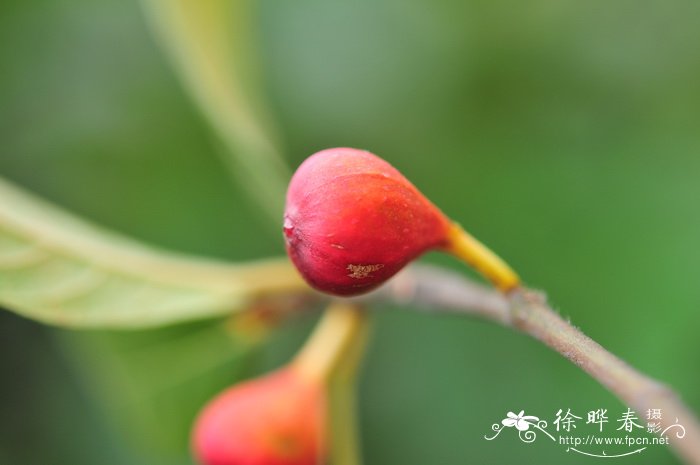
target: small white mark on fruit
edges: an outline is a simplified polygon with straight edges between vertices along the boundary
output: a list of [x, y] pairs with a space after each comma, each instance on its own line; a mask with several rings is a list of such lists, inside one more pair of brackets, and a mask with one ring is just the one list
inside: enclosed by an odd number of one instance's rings
[[330, 246], [337, 249], [341, 249], [341, 250], [345, 249], [345, 247], [339, 244], [331, 243]]

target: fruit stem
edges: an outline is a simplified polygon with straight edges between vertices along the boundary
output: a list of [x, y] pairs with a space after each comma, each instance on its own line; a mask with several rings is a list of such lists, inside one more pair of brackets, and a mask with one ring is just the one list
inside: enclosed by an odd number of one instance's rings
[[520, 285], [520, 279], [516, 273], [500, 257], [479, 241], [468, 233], [458, 223], [452, 223], [448, 231], [448, 238], [446, 251], [465, 262], [474, 268], [503, 292], [507, 292], [512, 290]]
[[363, 310], [356, 305], [348, 302], [334, 301], [329, 306], [317, 326], [292, 363], [302, 374], [312, 380], [326, 382], [346, 364], [348, 358], [351, 360], [359, 357], [357, 351], [358, 341], [363, 340], [364, 336], [367, 318]]
[[[336, 465], [362, 465], [361, 443], [358, 430], [357, 386], [356, 388], [357, 372], [366, 347], [368, 330], [367, 317], [363, 315], [364, 322], [345, 349], [342, 358], [337, 366], [329, 384], [329, 411], [331, 439], [331, 464]], [[362, 311], [356, 309], [356, 313]]]
[[361, 458], [356, 418], [355, 377], [366, 341], [368, 319], [364, 311], [357, 304], [341, 301], [333, 301], [326, 310], [321, 320], [305, 344], [292, 362], [293, 367], [311, 383], [327, 383], [329, 390], [329, 419], [331, 451], [331, 462], [335, 465], [361, 465]]

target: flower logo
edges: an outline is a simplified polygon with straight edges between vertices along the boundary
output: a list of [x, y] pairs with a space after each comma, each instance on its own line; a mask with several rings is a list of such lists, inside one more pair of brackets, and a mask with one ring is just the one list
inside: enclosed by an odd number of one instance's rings
[[517, 415], [512, 412], [507, 412], [507, 418], [503, 419], [501, 423], [507, 427], [511, 427], [515, 426], [519, 431], [527, 431], [532, 423], [530, 422], [538, 422], [539, 418], [535, 416], [524, 416], [524, 410], [521, 410]]
[[533, 443], [537, 437], [537, 430], [543, 433], [553, 441], [557, 441], [550, 433], [546, 431], [547, 423], [545, 420], [541, 420], [535, 416], [525, 415], [523, 409], [517, 414], [509, 411], [504, 419], [500, 423], [493, 423], [491, 429], [496, 433], [490, 437], [485, 435], [484, 438], [489, 441], [495, 439], [504, 429], [514, 427], [518, 431], [518, 435], [521, 440], [526, 443]]

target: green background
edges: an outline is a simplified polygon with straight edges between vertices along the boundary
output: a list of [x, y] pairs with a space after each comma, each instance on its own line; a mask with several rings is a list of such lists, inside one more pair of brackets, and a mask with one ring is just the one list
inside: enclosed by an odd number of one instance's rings
[[[296, 166], [312, 152], [335, 145], [370, 149], [398, 167], [442, 209], [506, 258], [532, 286], [545, 288], [554, 306], [593, 338], [641, 370], [674, 386], [695, 410], [700, 410], [700, 286], [698, 282], [700, 215], [700, 3], [694, 0], [530, 1], [476, 1], [372, 0], [345, 2], [261, 0], [255, 9], [265, 89], [283, 138], [289, 165]], [[212, 257], [238, 261], [283, 254], [281, 234], [266, 222], [256, 205], [233, 184], [219, 156], [223, 148], [199, 114], [151, 36], [138, 3], [116, 1], [4, 0], [0, 5], [0, 174], [91, 220], [153, 244]], [[199, 406], [226, 385], [283, 364], [302, 341], [316, 315], [312, 312], [277, 332], [266, 347], [252, 348], [230, 337], [218, 320], [136, 332], [55, 330], [2, 311], [0, 315], [0, 463], [14, 465], [81, 464], [188, 465], [188, 428]], [[551, 422], [560, 407], [584, 416], [588, 410], [607, 407], [612, 425], [625, 407], [577, 368], [530, 338], [485, 322], [392, 308], [378, 310], [361, 382], [361, 424], [366, 464], [410, 464], [595, 463], [542, 439], [526, 446], [509, 430], [490, 443], [482, 438], [507, 412], [523, 410]], [[659, 446], [615, 463], [678, 463], [665, 446]], [[450, 258], [428, 255], [424, 260], [464, 270]]]

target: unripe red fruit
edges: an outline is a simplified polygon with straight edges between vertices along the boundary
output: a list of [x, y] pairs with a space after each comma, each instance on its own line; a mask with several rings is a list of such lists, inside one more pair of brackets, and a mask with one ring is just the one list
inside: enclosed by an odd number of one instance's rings
[[198, 461], [204, 465], [317, 465], [324, 452], [325, 397], [322, 383], [307, 378], [292, 368], [286, 368], [261, 378], [246, 382], [228, 389], [212, 400], [201, 412], [195, 424], [193, 435], [193, 448]]
[[303, 162], [294, 175], [288, 189], [284, 223], [287, 252], [295, 265], [309, 284], [318, 290], [337, 295], [354, 295], [372, 290], [390, 278], [409, 262], [428, 250], [446, 245], [450, 221], [402, 175], [388, 163], [369, 152], [350, 148], [335, 148], [316, 153]]

